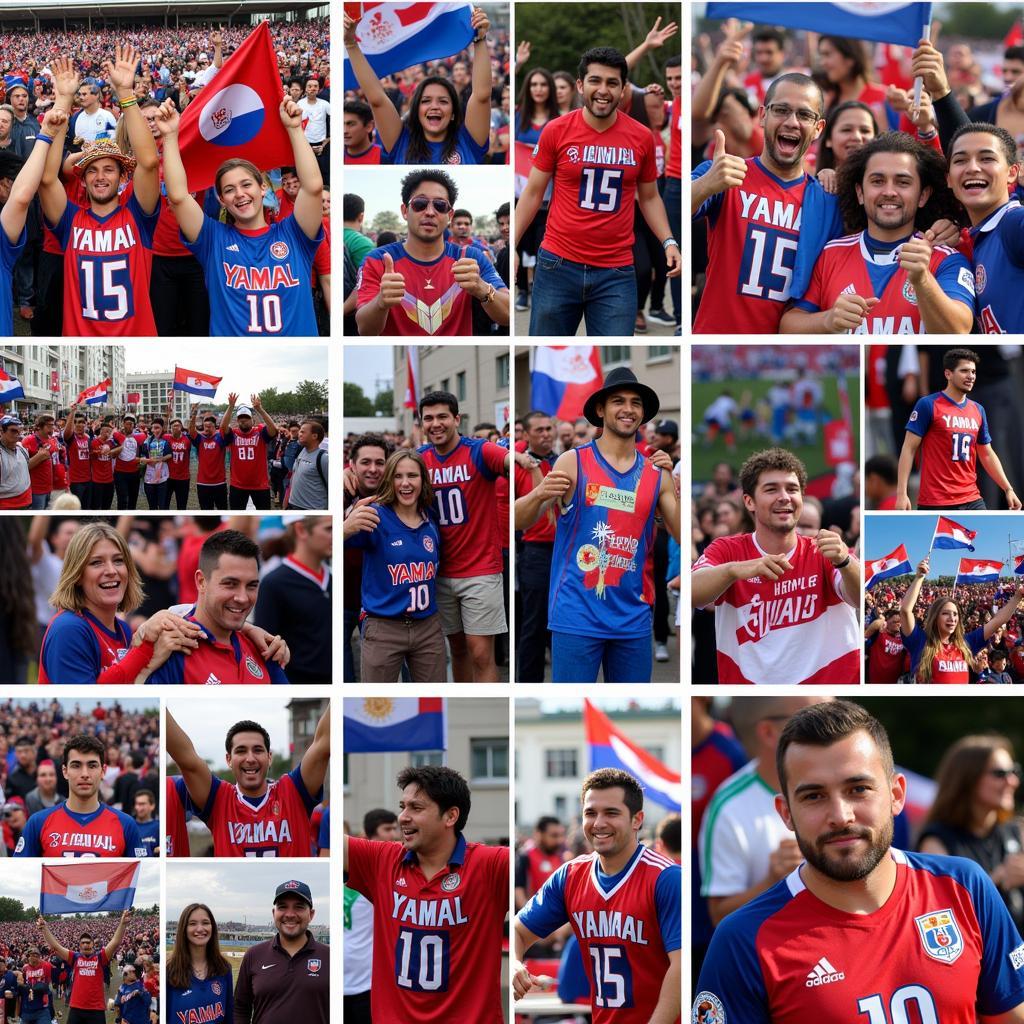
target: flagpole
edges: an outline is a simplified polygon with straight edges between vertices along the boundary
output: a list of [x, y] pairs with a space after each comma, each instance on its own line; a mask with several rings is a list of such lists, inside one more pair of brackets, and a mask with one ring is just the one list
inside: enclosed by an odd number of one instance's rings
[[[917, 76], [914, 80], [914, 94], [912, 106], [915, 111], [919, 111], [921, 106], [921, 100], [923, 88], [923, 79]], [[927, 39], [930, 43], [930, 35], [932, 23], [931, 10], [929, 7], [929, 17], [922, 30], [922, 38]]]

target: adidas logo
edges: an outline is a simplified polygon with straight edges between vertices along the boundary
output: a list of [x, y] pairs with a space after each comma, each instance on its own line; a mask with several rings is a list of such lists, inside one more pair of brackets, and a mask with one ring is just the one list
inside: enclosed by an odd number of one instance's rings
[[240, 252], [239, 246], [234, 243], [226, 247], [226, 251], [236, 252], [236, 253]]
[[394, 884], [399, 887], [407, 887], [407, 883], [403, 877], [399, 877]]
[[827, 958], [822, 957], [807, 976], [806, 987], [815, 987], [845, 980], [845, 973], [837, 971]]
[[221, 681], [211, 672], [207, 680], [206, 681], [206, 685], [221, 685]]

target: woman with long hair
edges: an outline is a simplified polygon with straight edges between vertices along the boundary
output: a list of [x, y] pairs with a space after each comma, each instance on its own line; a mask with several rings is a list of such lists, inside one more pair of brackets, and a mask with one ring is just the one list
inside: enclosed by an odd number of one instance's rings
[[178, 920], [174, 946], [170, 954], [167, 970], [167, 1019], [171, 1021], [197, 1020], [209, 1024], [233, 1024], [233, 984], [231, 966], [219, 950], [219, 935], [216, 920], [210, 908], [202, 903], [190, 903], [181, 913]]
[[827, 118], [818, 147], [816, 170], [838, 169], [854, 151], [861, 148], [880, 134], [879, 127], [871, 107], [857, 99], [841, 103], [832, 109]]
[[546, 68], [539, 67], [531, 70], [524, 78], [517, 105], [515, 139], [535, 146], [544, 127], [550, 121], [558, 117], [561, 113], [556, 96], [556, 83], [550, 72]]
[[1009, 739], [1000, 735], [967, 735], [956, 741], [943, 755], [936, 775], [937, 791], [918, 840], [917, 849], [922, 853], [965, 857], [978, 863], [995, 882], [1019, 932], [1024, 926], [1024, 849], [1021, 831], [1015, 815], [1015, 797], [1021, 781], [1021, 766], [1015, 760], [1013, 747]]
[[440, 533], [433, 510], [433, 494], [424, 460], [418, 452], [404, 449], [393, 453], [387, 460], [377, 494], [360, 500], [343, 523], [344, 546], [362, 549], [361, 682], [396, 682], [404, 662], [408, 665], [413, 682], [444, 682], [447, 677], [444, 636], [435, 596], [435, 581], [439, 564]]
[[567, 113], [582, 105], [582, 100], [577, 90], [575, 77], [565, 70], [558, 70], [552, 73], [555, 84], [555, 91], [559, 114]]
[[490, 137], [491, 117], [491, 63], [486, 38], [491, 23], [482, 8], [473, 7], [471, 25], [475, 32], [472, 51], [472, 88], [464, 113], [458, 92], [450, 80], [438, 75], [429, 75], [420, 81], [412, 97], [407, 120], [403, 121], [360, 48], [356, 35], [357, 21], [344, 12], [344, 44], [352, 69], [363, 95], [373, 111], [376, 130], [384, 152], [383, 162], [394, 164], [480, 164], [485, 162]]
[[877, 123], [889, 126], [885, 109], [885, 89], [871, 80], [872, 71], [864, 45], [859, 41], [836, 36], [822, 35], [818, 42], [819, 66], [826, 80], [825, 88], [826, 115], [838, 104], [853, 100], [860, 101], [871, 108]]
[[926, 612], [923, 624], [916, 622], [914, 612], [925, 578], [930, 570], [930, 559], [927, 555], [918, 565], [915, 576], [900, 604], [900, 630], [911, 659], [911, 673], [916, 682], [944, 684], [967, 684], [970, 680], [970, 670], [975, 669], [976, 657], [999, 627], [1010, 621], [1024, 597], [1024, 585], [1019, 586], [1012, 597], [983, 625], [965, 634], [961, 609], [952, 598], [936, 598]]

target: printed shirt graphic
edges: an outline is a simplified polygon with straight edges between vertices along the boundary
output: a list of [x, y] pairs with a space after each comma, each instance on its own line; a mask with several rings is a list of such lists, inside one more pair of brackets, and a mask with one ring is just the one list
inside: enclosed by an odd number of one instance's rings
[[271, 438], [265, 424], [256, 424], [247, 431], [240, 430], [237, 426], [229, 428], [223, 437], [230, 454], [231, 476], [231, 486], [247, 490], [269, 490], [269, 474], [267, 456], [267, 444]]
[[69, 1007], [85, 1010], [105, 1010], [105, 994], [104, 969], [110, 964], [105, 950], [101, 949], [88, 957], [77, 951], [72, 951], [71, 976], [71, 988]]
[[173, 480], [190, 480], [190, 458], [191, 440], [185, 433], [176, 439], [172, 434], [167, 434], [166, 438], [170, 447], [172, 458], [169, 464], [169, 478]]
[[[933, 659], [930, 683], [941, 684], [965, 684], [970, 681], [968, 664], [961, 651], [955, 644], [950, 643], [942, 645]], [[902, 637], [911, 660], [911, 671], [920, 682], [920, 662], [927, 640], [925, 632], [921, 624], [917, 621], [911, 634]], [[985, 648], [984, 626], [965, 634], [965, 642], [975, 656]]]
[[421, 262], [409, 255], [400, 241], [368, 252], [359, 269], [358, 287], [358, 306], [375, 301], [380, 291], [380, 280], [384, 270], [383, 253], [392, 256], [395, 272], [404, 275], [406, 293], [400, 305], [390, 309], [382, 334], [397, 336], [463, 336], [472, 334], [472, 297], [455, 282], [452, 267], [462, 257], [476, 259], [482, 280], [500, 290], [507, 287], [483, 251], [474, 246], [461, 247], [448, 240], [440, 257], [431, 262]]
[[870, 914], [848, 914], [822, 902], [804, 887], [799, 869], [729, 916], [717, 927], [699, 977], [692, 1020], [744, 1024], [805, 1024], [809, 1020], [843, 1022], [940, 1021], [944, 1024], [976, 1024], [976, 1002], [981, 1016], [998, 1015], [1024, 1002], [1024, 947], [998, 891], [982, 869], [967, 859], [890, 851], [897, 864], [897, 884], [883, 907]]
[[103, 803], [94, 811], [86, 813], [72, 812], [63, 803], [30, 815], [15, 851], [15, 857], [146, 857], [146, 851], [133, 818]]
[[209, 437], [197, 431], [190, 435], [191, 441], [197, 452], [198, 467], [196, 480], [197, 485], [217, 485], [226, 483], [226, 476], [224, 450], [226, 443], [219, 430]]
[[[797, 535], [797, 545], [786, 557], [794, 568], [777, 581], [755, 578], [733, 582], [714, 603], [719, 683], [858, 683], [861, 645], [855, 610], [846, 603], [841, 573], [816, 549], [813, 538]], [[692, 566], [692, 571], [733, 562], [753, 560], [764, 556], [752, 533], [715, 539]]]
[[556, 525], [549, 593], [549, 628], [555, 631], [595, 637], [643, 636], [650, 631], [654, 596], [652, 566], [649, 558], [662, 473], [637, 452], [633, 466], [623, 473], [616, 471], [601, 454], [594, 441], [576, 448], [577, 482], [571, 504], [564, 505]]
[[402, 844], [350, 838], [347, 887], [363, 894], [374, 908], [372, 1011], [374, 1024], [449, 1024], [453, 1021], [471, 1021], [475, 1024], [503, 1024], [500, 972], [504, 920], [508, 910], [509, 849], [468, 842], [460, 835], [446, 870], [427, 881], [413, 853], [406, 852]]
[[[38, 1011], [49, 1007], [52, 996], [49, 987], [52, 983], [52, 967], [50, 963], [42, 959], [34, 969], [27, 961], [21, 968], [24, 978], [22, 1011]], [[46, 989], [38, 989], [39, 985], [45, 985]]]
[[896, 683], [903, 671], [908, 654], [902, 637], [899, 633], [894, 636], [884, 629], [874, 636], [868, 651], [867, 683]]
[[984, 221], [970, 229], [976, 285], [976, 321], [978, 329], [984, 334], [1018, 333], [1024, 329], [1024, 209], [1017, 200], [1012, 200], [993, 213]]
[[73, 433], [66, 443], [67, 447], [69, 463], [69, 479], [71, 483], [83, 483], [91, 481], [91, 451], [92, 437], [86, 433]]

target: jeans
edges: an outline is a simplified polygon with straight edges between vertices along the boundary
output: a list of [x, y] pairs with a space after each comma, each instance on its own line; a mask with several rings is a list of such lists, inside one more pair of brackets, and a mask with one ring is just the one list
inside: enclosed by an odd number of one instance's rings
[[269, 488], [262, 490], [248, 490], [231, 485], [229, 489], [229, 504], [231, 510], [245, 510], [249, 499], [252, 499], [254, 507], [259, 510], [271, 510], [271, 496]]
[[93, 481], [92, 485], [91, 500], [92, 507], [99, 511], [105, 511], [110, 509], [113, 503], [114, 497], [114, 485], [113, 481], [107, 482], [97, 481]]
[[32, 498], [31, 509], [34, 511], [39, 511], [46, 510], [51, 496], [51, 493], [39, 494], [33, 493]]
[[[681, 244], [682, 189], [680, 178], [666, 178], [663, 194], [663, 199], [672, 236]], [[669, 279], [676, 323], [681, 325], [682, 293], [682, 275]]]
[[631, 638], [597, 638], [552, 631], [552, 681], [556, 683], [577, 683], [596, 682], [599, 668], [603, 671], [603, 678], [605, 683], [634, 682], [650, 683], [653, 665], [650, 636]]
[[169, 498], [168, 479], [161, 482], [156, 484], [148, 483], [144, 483], [144, 490], [148, 505], [150, 510], [169, 510]]
[[529, 335], [549, 337], [575, 336], [581, 319], [585, 320], [587, 336], [633, 336], [637, 299], [635, 272], [631, 265], [611, 268], [590, 266], [564, 259], [541, 248], [538, 253], [530, 315]]
[[91, 501], [92, 481], [85, 481], [83, 482], [73, 482], [69, 483], [70, 492], [80, 500], [82, 509], [87, 510], [92, 508]]
[[168, 502], [167, 507], [170, 508], [170, 501], [172, 497], [175, 499], [176, 507], [179, 511], [187, 509], [190, 489], [190, 479], [168, 479]]

